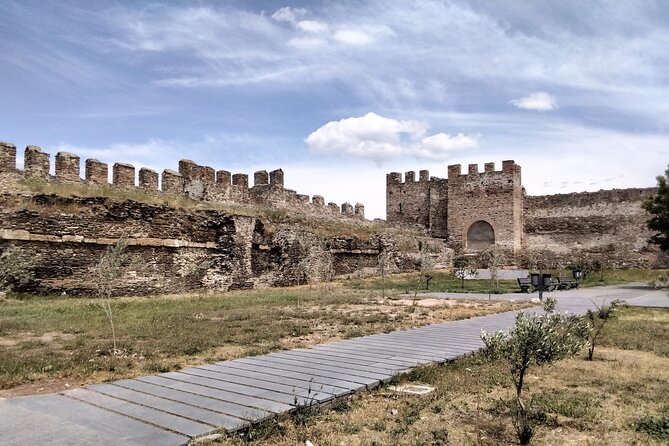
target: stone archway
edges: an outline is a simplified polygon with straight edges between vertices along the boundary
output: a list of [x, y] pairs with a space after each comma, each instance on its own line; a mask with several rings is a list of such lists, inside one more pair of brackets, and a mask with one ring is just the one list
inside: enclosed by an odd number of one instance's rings
[[467, 234], [467, 249], [474, 250], [481, 250], [495, 244], [495, 235], [493, 227], [488, 222], [480, 220], [473, 223], [469, 228]]

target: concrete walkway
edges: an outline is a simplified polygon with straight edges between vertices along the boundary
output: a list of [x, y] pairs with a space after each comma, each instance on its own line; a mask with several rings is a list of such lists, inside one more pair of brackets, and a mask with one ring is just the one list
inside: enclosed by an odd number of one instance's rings
[[[320, 345], [306, 349], [298, 349], [227, 361], [162, 374], [87, 386], [55, 394], [14, 398], [0, 401], [0, 433], [3, 445], [185, 445], [191, 440], [223, 429], [231, 431], [294, 409], [300, 405], [321, 404], [352, 393], [370, 389], [415, 366], [451, 360], [474, 352], [481, 348], [480, 332], [511, 328], [514, 323], [516, 311], [433, 325], [411, 330], [380, 334]], [[631, 305], [669, 307], [669, 299], [665, 293], [640, 286], [629, 285], [548, 293], [558, 299], [558, 310], [579, 313], [615, 299], [622, 299]], [[536, 295], [493, 295], [497, 300], [536, 297]], [[477, 297], [431, 292], [430, 297]], [[488, 295], [477, 296], [487, 299]]]

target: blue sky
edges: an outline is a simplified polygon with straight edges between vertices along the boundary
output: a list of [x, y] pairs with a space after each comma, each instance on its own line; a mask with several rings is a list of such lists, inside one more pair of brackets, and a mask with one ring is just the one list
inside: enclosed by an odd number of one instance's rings
[[52, 154], [64, 150], [110, 162], [127, 162], [156, 169], [176, 168], [179, 159], [186, 158], [221, 169], [247, 173], [262, 169], [284, 168], [287, 187], [336, 202], [364, 202], [368, 218], [385, 217], [385, 173], [426, 169], [434, 176], [445, 177], [447, 164], [497, 162], [511, 158], [523, 167], [523, 182], [530, 195], [653, 185], [669, 161], [669, 7], [665, 1], [408, 1], [403, 0], [322, 2], [310, 1], [5, 1], [0, 2], [0, 138], [22, 148], [32, 143]]

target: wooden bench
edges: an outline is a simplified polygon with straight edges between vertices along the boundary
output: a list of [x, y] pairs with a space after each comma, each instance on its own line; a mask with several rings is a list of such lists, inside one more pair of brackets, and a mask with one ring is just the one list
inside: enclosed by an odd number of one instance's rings
[[579, 283], [575, 280], [571, 278], [567, 277], [559, 277], [558, 280], [559, 286], [558, 284], [558, 289], [561, 290], [577, 289], [579, 285]]
[[518, 284], [520, 288], [520, 292], [528, 293], [529, 295], [530, 291], [530, 287], [532, 289], [531, 278], [527, 277], [525, 278], [517, 278]]

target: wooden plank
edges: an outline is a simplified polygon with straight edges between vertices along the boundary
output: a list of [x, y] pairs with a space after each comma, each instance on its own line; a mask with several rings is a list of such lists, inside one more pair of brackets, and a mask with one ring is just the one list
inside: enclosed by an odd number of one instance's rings
[[124, 415], [128, 417], [148, 423], [179, 434], [185, 435], [192, 438], [209, 434], [215, 432], [216, 427], [212, 425], [197, 422], [154, 409], [104, 395], [85, 388], [80, 388], [62, 392], [65, 396], [94, 405], [101, 408]]
[[120, 399], [166, 412], [201, 423], [223, 428], [227, 430], [235, 430], [243, 426], [244, 422], [241, 418], [234, 417], [187, 404], [170, 400], [110, 384], [100, 384], [88, 386], [86, 388], [111, 397]]
[[271, 412], [253, 408], [234, 403], [195, 394], [133, 379], [112, 382], [115, 385], [156, 396], [218, 412], [223, 414], [230, 415], [250, 421], [256, 421], [263, 420], [272, 416]]
[[[161, 376], [147, 376], [136, 378], [138, 380], [192, 393], [196, 395], [206, 396], [228, 402], [233, 402], [246, 407], [260, 409], [277, 414], [291, 411], [294, 407], [291, 405], [255, 397], [212, 388], [186, 382], [169, 379]], [[240, 412], [229, 414], [237, 417], [244, 418], [244, 412], [240, 410]]]

